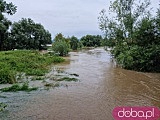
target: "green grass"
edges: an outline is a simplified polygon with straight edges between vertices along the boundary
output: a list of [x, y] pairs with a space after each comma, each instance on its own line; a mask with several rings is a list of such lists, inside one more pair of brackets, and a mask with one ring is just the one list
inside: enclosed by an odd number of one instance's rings
[[14, 84], [10, 87], [8, 87], [0, 89], [2, 92], [11, 92], [24, 91], [28, 92], [39, 89], [36, 87], [30, 88], [28, 84], [29, 83], [23, 83], [22, 85], [18, 84]]
[[54, 63], [59, 63], [64, 61], [64, 59], [59, 57], [52, 56], [47, 54], [48, 55], [43, 54], [45, 55], [40, 54], [38, 51], [24, 50], [19, 50], [15, 51], [10, 51], [0, 52], [0, 84], [5, 83], [16, 83], [16, 77], [17, 73], [24, 73], [27, 75], [31, 75], [41, 76], [45, 75], [46, 71], [47, 73], [49, 68], [48, 66]]

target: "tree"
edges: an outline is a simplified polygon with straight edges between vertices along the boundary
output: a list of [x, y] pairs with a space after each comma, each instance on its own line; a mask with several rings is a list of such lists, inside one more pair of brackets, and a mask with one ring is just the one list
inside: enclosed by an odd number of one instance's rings
[[62, 41], [66, 43], [68, 47], [69, 49], [70, 47], [70, 38], [68, 37], [69, 38], [63, 37], [65, 36], [61, 33], [59, 33], [55, 36], [54, 41], [54, 42], [58, 42]]
[[62, 33], [59, 33], [55, 36], [54, 41], [56, 42], [61, 41], [65, 41], [65, 38]]
[[28, 19], [24, 18], [21, 18], [23, 19], [19, 21], [14, 23], [13, 24], [11, 28], [11, 36], [10, 36], [12, 40], [12, 46], [14, 50], [14, 48], [19, 49], [38, 49], [40, 50], [45, 49], [46, 44], [50, 44], [51, 42], [51, 33], [50, 35], [49, 31], [45, 30], [43, 26], [40, 24], [35, 23], [34, 21], [29, 18]]
[[95, 36], [97, 35], [85, 35], [87, 36], [83, 36], [80, 40], [82, 42], [83, 46], [90, 47], [96, 47], [101, 45], [102, 37], [99, 35]]
[[[156, 26], [156, 31], [157, 31], [156, 35], [159, 42], [160, 42], [160, 7], [158, 8], [157, 13], [155, 20], [156, 25], [155, 26]], [[160, 44], [160, 43], [159, 43]]]
[[156, 44], [160, 44], [160, 42], [158, 38], [159, 31], [158, 30], [156, 26], [154, 25], [156, 24], [155, 19], [151, 18], [153, 19], [150, 19], [147, 17], [143, 18], [137, 25], [137, 27], [134, 34], [134, 40], [135, 44], [139, 46], [144, 47], [144, 48], [149, 46], [150, 45]]
[[6, 3], [6, 1], [0, 0], [0, 51], [9, 49], [6, 47], [8, 36], [9, 32], [8, 34], [8, 30], [11, 24], [11, 20], [10, 22], [7, 18], [6, 19], [3, 13], [6, 13], [10, 15], [16, 14], [15, 13], [17, 9], [18, 8], [14, 5], [12, 4], [14, 3]]
[[[133, 40], [133, 36], [134, 28], [139, 20], [143, 17], [145, 16], [149, 16], [150, 14], [150, 12], [146, 9], [149, 8], [150, 2], [150, 0], [145, 0], [140, 3], [138, 3], [138, 5], [136, 0], [116, 0], [113, 2], [111, 2], [110, 8], [110, 12], [111, 12], [116, 16], [111, 18], [110, 18], [106, 15], [106, 11], [104, 9], [100, 12], [100, 16], [98, 17], [99, 21], [99, 26], [101, 30], [105, 33], [106, 37], [114, 39], [123, 39], [127, 40], [127, 37], [129, 40]], [[127, 41], [125, 42], [129, 42], [131, 41]]]
[[52, 45], [52, 48], [56, 55], [57, 54], [60, 56], [66, 56], [68, 54], [70, 46], [69, 41], [70, 43], [70, 39], [69, 38], [65, 38], [62, 33], [59, 33], [55, 36], [54, 41]]
[[66, 56], [68, 54], [69, 50], [68, 46], [65, 41], [57, 41], [59, 42], [54, 42], [52, 46], [52, 48], [56, 55], [62, 56]]
[[79, 46], [79, 42], [78, 38], [77, 38], [74, 36], [73, 35], [70, 39], [70, 45], [72, 50], [77, 50]]
[[106, 11], [104, 10], [101, 11], [99, 19], [99, 25], [101, 30], [102, 30], [106, 37], [107, 41], [107, 45], [113, 46], [113, 50], [111, 52], [114, 56], [118, 64], [122, 67], [128, 69], [139, 71], [145, 71], [160, 72], [160, 37], [159, 16], [160, 12], [158, 9], [157, 16], [153, 18], [148, 10], [150, 4], [150, 0], [144, 0], [143, 2], [139, 3], [135, 0], [116, 0], [113, 2], [111, 2], [110, 11], [114, 13], [115, 17], [111, 18], [110, 18], [106, 15]]

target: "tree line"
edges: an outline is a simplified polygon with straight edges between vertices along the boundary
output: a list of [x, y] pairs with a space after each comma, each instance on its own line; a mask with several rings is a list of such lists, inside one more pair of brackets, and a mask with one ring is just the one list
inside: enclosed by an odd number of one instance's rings
[[54, 50], [56, 54], [57, 53], [61, 56], [66, 56], [70, 50], [77, 50], [87, 47], [98, 47], [104, 45], [102, 44], [103, 40], [102, 36], [98, 35], [86, 35], [82, 37], [79, 40], [78, 38], [74, 36], [70, 37], [63, 37], [65, 36], [61, 33], [60, 33], [56, 35], [54, 39], [52, 49], [53, 47], [53, 52]]
[[116, 0], [112, 2], [109, 8], [109, 12], [112, 13], [113, 17], [112, 17], [108, 15], [107, 14], [106, 10], [104, 9], [100, 12], [99, 21], [99, 26], [100, 28], [103, 32], [105, 36], [105, 45], [113, 48], [111, 52], [120, 66], [124, 68], [139, 71], [145, 71], [160, 72], [160, 8], [158, 8], [156, 14], [152, 16], [151, 9], [150, 4], [151, 4], [150, 0], [144, 0], [140, 1], [136, 0]]

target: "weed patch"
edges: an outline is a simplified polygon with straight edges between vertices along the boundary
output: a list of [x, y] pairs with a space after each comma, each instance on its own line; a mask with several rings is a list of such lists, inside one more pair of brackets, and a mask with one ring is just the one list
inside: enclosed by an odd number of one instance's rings
[[2, 88], [1, 91], [4, 92], [11, 92], [24, 91], [28, 92], [39, 89], [36, 87], [30, 88], [28, 84], [29, 83], [23, 83], [22, 85], [18, 84], [14, 84], [10, 87]]
[[17, 82], [16, 77], [18, 73], [24, 73], [27, 75], [42, 76], [46, 74], [44, 73], [47, 73], [49, 68], [48, 66], [54, 63], [59, 63], [64, 61], [64, 59], [59, 57], [48, 55], [43, 55], [38, 52], [40, 51], [22, 50], [19, 50], [15, 51], [10, 51], [0, 52], [0, 84], [5, 83], [10, 83], [12, 84]]

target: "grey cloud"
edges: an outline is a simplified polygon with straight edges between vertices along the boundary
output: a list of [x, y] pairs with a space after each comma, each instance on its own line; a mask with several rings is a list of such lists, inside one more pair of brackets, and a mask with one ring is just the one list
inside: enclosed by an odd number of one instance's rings
[[80, 37], [80, 35], [91, 34], [98, 34], [101, 32], [98, 28], [97, 20], [98, 14], [103, 7], [104, 9], [106, 2], [106, 0], [99, 0], [95, 1], [91, 0], [47, 0], [47, 2], [43, 0], [13, 0], [15, 1], [9, 0], [7, 0], [7, 2], [11, 2], [12, 1], [13, 3], [18, 6], [18, 12], [14, 15], [8, 17], [13, 21], [17, 21], [22, 18], [30, 18], [34, 20], [36, 22], [43, 24], [45, 27], [47, 29], [54, 35], [60, 32], [64, 33], [66, 37], [67, 36], [74, 35]]
[[42, 0], [5, 0], [8, 2], [12, 2], [16, 5], [18, 6], [18, 11], [15, 15], [7, 17], [13, 21], [17, 21], [21, 19], [22, 18], [30, 18], [34, 20], [35, 22], [40, 23], [47, 29], [51, 32], [53, 36], [58, 33], [61, 32], [65, 34], [65, 36], [69, 36], [74, 35], [80, 37], [87, 34], [101, 34], [101, 33], [98, 27], [98, 22], [97, 18], [99, 14], [99, 13], [103, 8], [107, 9], [109, 7], [110, 1], [111, 0], [46, 0], [48, 1]]

